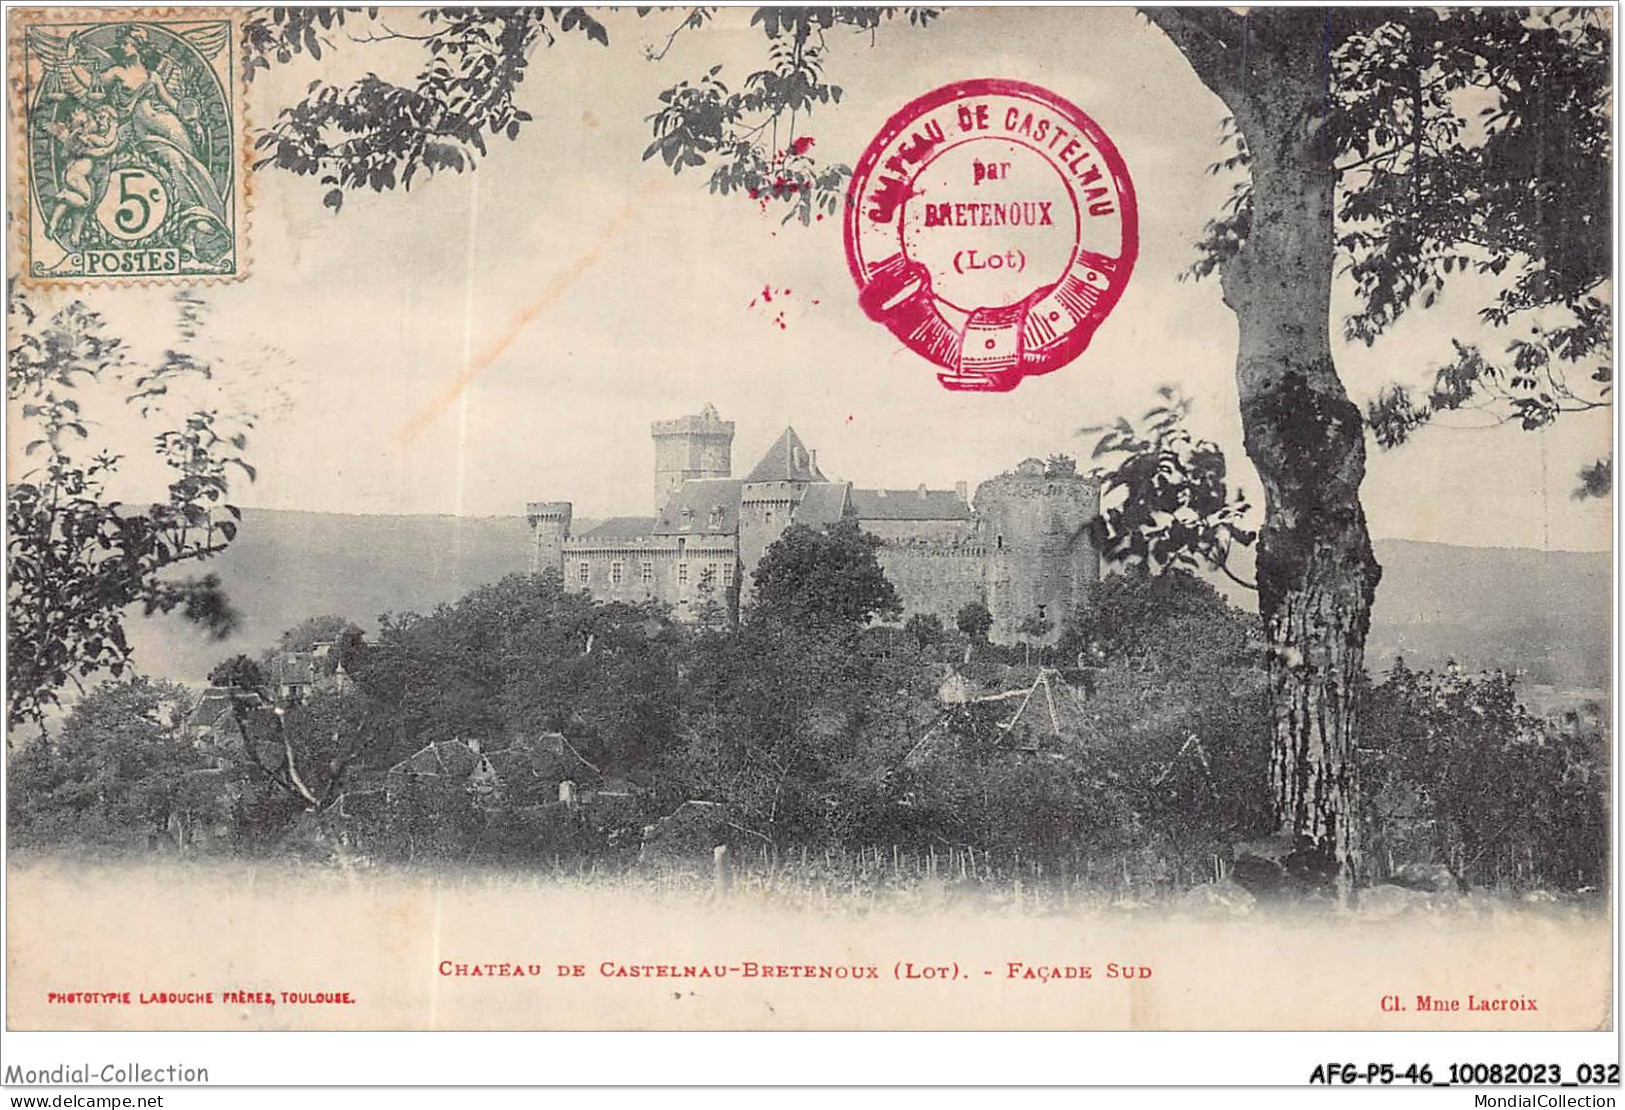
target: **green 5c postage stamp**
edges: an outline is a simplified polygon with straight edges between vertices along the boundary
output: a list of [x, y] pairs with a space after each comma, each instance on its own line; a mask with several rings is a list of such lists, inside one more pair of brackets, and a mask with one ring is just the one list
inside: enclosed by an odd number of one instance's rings
[[27, 211], [16, 225], [21, 233], [22, 273], [29, 282], [113, 282], [238, 277], [243, 271], [244, 188], [242, 99], [236, 54], [236, 23], [226, 12], [130, 9], [121, 11], [14, 11], [12, 27], [13, 73], [13, 120], [20, 125], [22, 186], [15, 191]]

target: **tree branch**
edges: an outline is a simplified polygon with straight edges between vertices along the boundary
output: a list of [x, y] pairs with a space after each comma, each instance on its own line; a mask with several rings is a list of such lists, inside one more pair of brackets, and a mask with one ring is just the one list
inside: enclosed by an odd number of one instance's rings
[[1204, 84], [1228, 105], [1233, 95], [1241, 89], [1244, 78], [1243, 64], [1246, 50], [1246, 18], [1221, 8], [1157, 8], [1143, 9], [1144, 16], [1167, 35], [1185, 57]]
[[281, 729], [284, 748], [286, 756], [289, 780], [303, 798], [314, 808], [319, 806], [318, 801], [302, 781], [297, 770], [294, 753], [284, 725]]
[[661, 61], [668, 53], [681, 33], [686, 29], [699, 26], [704, 20], [706, 9], [699, 6], [691, 9], [671, 32], [667, 36], [661, 48], [657, 51], [652, 48], [646, 48], [646, 55], [649, 60], [657, 62]]

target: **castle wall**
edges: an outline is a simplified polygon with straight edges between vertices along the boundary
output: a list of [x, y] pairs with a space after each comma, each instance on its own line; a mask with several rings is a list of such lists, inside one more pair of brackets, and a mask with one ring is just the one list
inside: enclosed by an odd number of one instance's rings
[[985, 550], [978, 544], [942, 545], [920, 544], [887, 544], [878, 549], [877, 558], [887, 578], [893, 585], [903, 606], [902, 621], [917, 613], [936, 614], [947, 628], [953, 629], [960, 608], [973, 601], [985, 603]]
[[739, 517], [738, 549], [742, 575], [741, 596], [748, 597], [753, 573], [767, 547], [781, 537], [791, 524], [795, 507], [800, 500], [806, 484], [790, 481], [748, 483], [743, 487]]
[[622, 539], [596, 544], [586, 539], [571, 542], [562, 551], [562, 567], [566, 589], [587, 591], [597, 602], [619, 601], [634, 604], [657, 600], [670, 604], [678, 620], [696, 620], [708, 598], [731, 615], [738, 574], [737, 550], [733, 536], [693, 539], [685, 537], [655, 537], [633, 540]]
[[859, 527], [865, 532], [876, 536], [884, 541], [901, 543], [916, 542], [948, 543], [967, 542], [977, 538], [977, 530], [974, 520], [907, 520], [885, 519], [879, 520], [859, 518]]

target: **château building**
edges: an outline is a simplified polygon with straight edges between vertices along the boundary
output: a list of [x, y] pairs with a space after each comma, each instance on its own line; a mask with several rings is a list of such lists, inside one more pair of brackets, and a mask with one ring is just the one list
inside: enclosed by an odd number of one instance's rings
[[954, 489], [860, 489], [824, 476], [816, 456], [788, 426], [745, 477], [733, 477], [731, 453], [735, 427], [708, 404], [700, 414], [656, 422], [651, 428], [656, 448], [654, 516], [613, 517], [578, 535], [572, 532], [573, 505], [566, 501], [533, 502], [526, 507], [533, 538], [532, 571], [558, 570], [567, 588], [588, 591], [597, 601], [666, 601], [681, 620], [736, 615], [741, 594], [748, 598], [752, 572], [768, 546], [796, 523], [821, 530], [847, 518], [880, 540], [879, 561], [903, 603], [903, 616], [931, 612], [951, 628], [960, 609], [972, 600], [986, 604], [993, 617], [992, 638], [1010, 643], [1023, 622], [1034, 617], [1050, 622], [1050, 640], [1100, 575], [1093, 526], [1099, 514], [1099, 484], [1066, 463], [1027, 459], [1006, 473], [980, 483], [972, 500], [963, 482]]

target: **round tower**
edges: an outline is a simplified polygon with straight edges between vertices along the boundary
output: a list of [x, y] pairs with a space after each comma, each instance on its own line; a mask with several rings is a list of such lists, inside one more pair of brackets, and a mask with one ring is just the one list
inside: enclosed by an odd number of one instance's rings
[[551, 569], [562, 574], [563, 544], [570, 536], [573, 507], [571, 502], [538, 502], [527, 504], [527, 519], [533, 535], [533, 546], [530, 569], [532, 574], [539, 574]]
[[991, 637], [1006, 644], [1023, 638], [1018, 629], [1031, 619], [1049, 623], [1043, 640], [1053, 642], [1085, 598], [1088, 587], [1099, 580], [1099, 556], [1093, 536], [1093, 522], [1099, 515], [1100, 488], [1097, 480], [1077, 474], [1070, 460], [1027, 459], [1014, 470], [980, 484], [974, 506], [986, 552], [986, 594], [994, 622]]
[[707, 404], [699, 414], [653, 422], [651, 432], [655, 446], [655, 512], [663, 509], [673, 493], [687, 480], [731, 477], [731, 447], [735, 430], [734, 422], [721, 420], [715, 406]]

